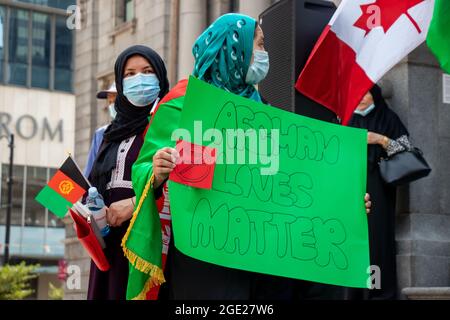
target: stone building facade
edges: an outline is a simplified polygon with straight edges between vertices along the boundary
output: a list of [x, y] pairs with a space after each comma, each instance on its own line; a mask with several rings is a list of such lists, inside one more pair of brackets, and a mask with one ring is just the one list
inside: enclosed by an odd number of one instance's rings
[[[403, 291], [400, 298], [428, 297], [432, 294], [444, 297], [450, 284], [450, 106], [443, 103], [443, 75], [431, 54], [424, 45], [417, 50], [390, 72], [383, 81], [389, 94], [389, 102], [398, 113], [410, 131], [414, 143], [423, 149], [434, 170], [431, 176], [400, 190], [397, 232], [397, 241], [399, 286]], [[238, 11], [256, 17], [275, 1], [269, 0], [87, 0], [77, 0], [81, 10], [81, 27], [76, 36], [75, 90], [76, 96], [76, 160], [84, 168], [92, 136], [96, 128], [108, 122], [107, 106], [96, 100], [96, 92], [109, 86], [114, 79], [113, 68], [115, 59], [121, 51], [133, 44], [145, 44], [159, 52], [167, 64], [171, 84], [191, 74], [193, 63], [191, 49], [193, 42], [206, 26], [223, 13]], [[81, 288], [73, 290], [66, 288], [65, 299], [84, 299], [86, 295], [89, 267], [89, 260], [75, 238], [70, 220], [66, 220], [66, 257], [68, 264], [77, 265], [81, 268]]]
[[397, 271], [399, 288], [403, 290], [400, 297], [413, 299], [418, 298], [443, 298], [450, 299], [450, 154], [450, 104], [444, 102], [444, 91], [447, 95], [449, 88], [444, 89], [444, 80], [446, 76], [439, 67], [438, 63], [426, 45], [422, 45], [386, 75], [383, 80], [391, 93], [389, 103], [397, 112], [409, 131], [413, 144], [421, 148], [433, 170], [430, 176], [400, 189], [398, 200], [396, 241], [397, 245]]
[[[0, 0], [0, 265], [25, 263], [41, 265], [36, 271], [37, 278], [29, 284], [34, 291], [27, 299], [49, 299], [49, 286], [61, 287], [62, 283], [58, 278], [58, 266], [64, 255], [65, 226], [58, 218], [37, 202], [35, 198], [67, 157], [67, 152], [74, 150], [75, 130], [75, 98], [72, 81], [73, 69], [73, 32], [66, 25], [66, 9], [73, 0], [45, 1], [21, 0]], [[10, 141], [14, 141], [12, 173], [10, 178]]]

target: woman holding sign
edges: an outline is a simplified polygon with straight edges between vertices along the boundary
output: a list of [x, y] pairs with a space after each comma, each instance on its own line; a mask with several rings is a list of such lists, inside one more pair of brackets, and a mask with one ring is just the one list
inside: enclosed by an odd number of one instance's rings
[[[123, 243], [125, 253], [134, 267], [130, 272], [127, 299], [145, 299], [151, 288], [164, 282], [163, 271], [163, 258], [160, 251], [161, 241], [161, 232], [157, 232], [161, 222], [156, 213], [155, 199], [175, 165], [178, 155], [175, 149], [166, 147], [175, 145], [171, 140], [172, 133], [177, 127], [181, 113], [187, 84], [187, 80], [183, 80], [165, 97], [156, 111], [150, 129], [140, 156], [133, 168], [133, 183], [137, 196], [138, 206], [128, 234]], [[199, 79], [230, 92], [261, 102], [261, 97], [254, 85], [263, 80], [267, 74], [269, 67], [268, 53], [264, 49], [264, 37], [261, 29], [253, 18], [238, 14], [228, 14], [219, 18], [197, 39], [193, 49], [195, 63], [193, 75]], [[169, 281], [168, 286], [168, 297], [175, 299], [246, 299], [250, 298], [251, 278], [248, 272], [221, 267], [196, 260], [184, 255], [171, 245], [168, 256]], [[142, 246], [138, 241], [138, 236], [144, 236], [147, 242], [156, 247]], [[150, 132], [158, 132], [157, 136]], [[148, 223], [150, 217], [153, 223]]]
[[[170, 174], [174, 169], [180, 156], [177, 151], [169, 146], [175, 146], [171, 135], [178, 127], [185, 96], [187, 80], [183, 80], [164, 98], [157, 109], [153, 118], [139, 158], [133, 167], [133, 183], [137, 197], [137, 207], [128, 232], [123, 241], [124, 252], [131, 263], [127, 299], [147, 299], [151, 290], [165, 282], [164, 274], [169, 278], [164, 297], [179, 300], [203, 299], [208, 300], [251, 299], [255, 273], [218, 266], [197, 260], [184, 255], [170, 243], [168, 255], [161, 253], [161, 248], [166, 246], [163, 216], [157, 214], [156, 201]], [[263, 101], [255, 86], [265, 78], [269, 69], [269, 57], [264, 48], [264, 34], [255, 19], [242, 14], [226, 14], [218, 19], [201, 34], [193, 46], [195, 61], [193, 76], [219, 88], [258, 102]], [[163, 271], [167, 259], [167, 270]]]

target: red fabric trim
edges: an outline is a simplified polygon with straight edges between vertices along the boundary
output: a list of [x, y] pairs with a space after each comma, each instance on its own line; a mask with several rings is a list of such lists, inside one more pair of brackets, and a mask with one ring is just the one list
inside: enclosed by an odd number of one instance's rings
[[313, 100], [323, 105], [335, 113], [341, 118], [344, 125], [348, 123], [352, 116], [354, 111], [366, 93], [373, 87], [374, 83], [369, 79], [364, 70], [360, 67], [356, 61], [356, 54], [354, 50], [344, 42], [339, 39], [331, 29], [331, 26], [327, 26], [318, 41], [309, 59], [297, 82], [296, 89], [303, 94]]
[[186, 79], [179, 81], [175, 87], [171, 90], [169, 92], [166, 96], [164, 96], [155, 109], [155, 110], [151, 116], [149, 123], [143, 133], [143, 135], [144, 139], [146, 135], [153, 120], [154, 116], [158, 110], [160, 106], [172, 100], [176, 99], [185, 95], [188, 83], [188, 82], [189, 81]]

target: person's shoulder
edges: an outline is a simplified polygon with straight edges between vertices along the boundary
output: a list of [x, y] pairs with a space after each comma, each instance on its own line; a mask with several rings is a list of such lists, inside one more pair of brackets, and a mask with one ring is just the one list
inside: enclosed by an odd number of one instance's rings
[[183, 106], [185, 96], [188, 83], [188, 80], [181, 80], [166, 94], [151, 113], [150, 115], [149, 122], [152, 123], [153, 119], [158, 112], [162, 110], [172, 109], [181, 110]]
[[96, 132], [97, 133], [104, 133], [106, 131], [109, 126], [110, 125], [106, 125], [104, 126], [103, 126], [97, 129]]
[[173, 89], [184, 90], [182, 89], [186, 90], [189, 80], [187, 79], [183, 79], [181, 80], [177, 83]]
[[155, 109], [152, 115], [156, 114], [160, 110], [166, 108], [175, 108], [181, 110], [183, 105], [188, 83], [188, 80], [181, 80], [170, 90], [168, 94], [164, 96]]
[[386, 107], [385, 113], [385, 117], [387, 124], [388, 127], [394, 132], [399, 133], [400, 131], [400, 135], [405, 135], [409, 136], [409, 133], [404, 123], [401, 118], [401, 117], [396, 111], [389, 107]]
[[387, 116], [388, 116], [390, 120], [395, 121], [399, 121], [401, 122], [400, 116], [399, 115], [395, 110], [390, 107], [386, 106], [384, 111]]
[[106, 131], [110, 125], [106, 125], [104, 126], [103, 126], [99, 128], [95, 131], [94, 137], [99, 138], [99, 137], [103, 137], [103, 135]]

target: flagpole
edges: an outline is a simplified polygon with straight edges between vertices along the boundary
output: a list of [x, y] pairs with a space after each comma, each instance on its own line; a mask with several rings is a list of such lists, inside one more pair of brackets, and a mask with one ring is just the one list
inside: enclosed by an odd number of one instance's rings
[[8, 139], [10, 151], [9, 167], [8, 186], [7, 202], [8, 200], [6, 217], [5, 234], [4, 260], [3, 266], [9, 264], [9, 259], [10, 251], [9, 253], [10, 243], [10, 233], [11, 223], [12, 199], [13, 175], [14, 139], [14, 134], [10, 134], [10, 137], [6, 136], [7, 140]]

